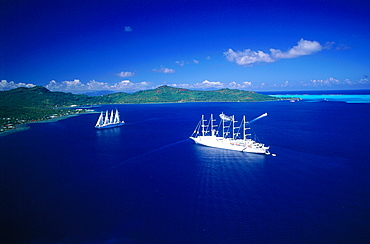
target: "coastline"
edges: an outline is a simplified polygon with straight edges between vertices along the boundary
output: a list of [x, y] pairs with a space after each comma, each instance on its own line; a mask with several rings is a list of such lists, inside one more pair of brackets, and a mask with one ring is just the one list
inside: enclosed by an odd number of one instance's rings
[[53, 118], [51, 118], [43, 120], [35, 121], [31, 121], [23, 124], [19, 124], [13, 125], [16, 127], [11, 129], [10, 129], [0, 132], [0, 137], [3, 136], [4, 136], [18, 132], [24, 131], [29, 129], [31, 127], [27, 126], [30, 124], [39, 123], [51, 123], [77, 116], [85, 114], [95, 113], [99, 113], [95, 111], [85, 111], [87, 112], [73, 114], [65, 115]]
[[7, 130], [5, 131], [0, 132], [0, 137], [4, 136], [18, 132], [28, 130], [29, 128], [28, 123], [26, 124], [22, 124], [16, 125], [16, 128]]
[[357, 103], [370, 103], [370, 95], [366, 94], [359, 94], [361, 95], [355, 94], [357, 95], [351, 94], [301, 94], [289, 95], [278, 94], [274, 95], [269, 95], [276, 97], [286, 99], [290, 97], [292, 98], [294, 97], [300, 100], [311, 101], [321, 101], [330, 102], [328, 101], [336, 102]]
[[[4, 136], [18, 132], [27, 130], [31, 127], [27, 126], [32, 123], [51, 123], [55, 122], [83, 114], [96, 113], [100, 113], [94, 110], [91, 110], [83, 112], [77, 112], [78, 110], [75, 111], [78, 113], [73, 114], [69, 114], [57, 117], [42, 120], [34, 121], [30, 121], [26, 123], [16, 124], [15, 123], [14, 128], [9, 129], [0, 132], [0, 137]], [[245, 102], [274, 102], [294, 99], [299, 100], [317, 100], [319, 96], [323, 101], [323, 96], [329, 96], [327, 95], [323, 95], [303, 94], [305, 95], [299, 94], [270, 94], [270, 96], [275, 97], [277, 100], [255, 101], [242, 101]], [[345, 102], [350, 103], [370, 103], [370, 98], [369, 100], [370, 95], [347, 95], [330, 94], [331, 101], [340, 101], [343, 99], [332, 99], [335, 97], [342, 97], [340, 98], [346, 97]], [[123, 103], [119, 105], [126, 104], [157, 104], [180, 103], [204, 103], [208, 101], [179, 101], [177, 102], [156, 102], [134, 103]], [[361, 97], [360, 101], [358, 100], [348, 99], [348, 97]], [[214, 102], [241, 102], [239, 101], [211, 101]], [[329, 101], [326, 98], [325, 101]], [[366, 97], [366, 99], [362, 98]]]

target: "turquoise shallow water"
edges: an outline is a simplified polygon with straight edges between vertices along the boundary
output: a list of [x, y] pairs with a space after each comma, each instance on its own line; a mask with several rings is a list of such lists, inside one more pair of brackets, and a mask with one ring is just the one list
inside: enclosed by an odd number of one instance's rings
[[321, 95], [313, 94], [298, 94], [282, 95], [276, 94], [278, 95], [270, 95], [272, 96], [282, 98], [298, 98], [303, 100], [318, 101], [335, 101], [351, 103], [370, 103], [370, 95], [352, 95], [344, 94], [346, 95], [338, 94], [319, 94]]

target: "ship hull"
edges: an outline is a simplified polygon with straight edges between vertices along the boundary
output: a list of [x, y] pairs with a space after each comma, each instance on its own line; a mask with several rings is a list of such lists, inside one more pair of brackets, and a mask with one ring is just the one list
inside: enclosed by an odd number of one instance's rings
[[119, 122], [121, 123], [110, 124], [99, 126], [95, 126], [95, 128], [100, 129], [107, 129], [121, 126], [125, 124], [124, 122]]
[[268, 147], [260, 146], [260, 144], [253, 142], [255, 141], [234, 140], [229, 138], [225, 138], [213, 136], [200, 136], [196, 137], [189, 137], [196, 143], [205, 146], [223, 149], [244, 152], [260, 154], [266, 154], [266, 155], [270, 154], [268, 150]]

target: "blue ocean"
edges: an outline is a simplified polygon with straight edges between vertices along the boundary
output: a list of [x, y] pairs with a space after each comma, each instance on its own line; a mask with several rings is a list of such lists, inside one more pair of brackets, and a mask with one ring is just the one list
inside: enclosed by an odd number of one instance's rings
[[[85, 114], [49, 123], [35, 123], [27, 130], [0, 137], [0, 185], [1, 243], [206, 243], [370, 243], [370, 102], [358, 102], [311, 100], [235, 103], [124, 104], [95, 107], [96, 112], [117, 108], [127, 124], [117, 128], [98, 130], [94, 128], [99, 113]], [[222, 112], [240, 119], [244, 115], [250, 120], [266, 112], [268, 116], [251, 124], [252, 129], [259, 141], [269, 146], [274, 156], [259, 155], [206, 147], [194, 144], [189, 138], [202, 115], [208, 116], [212, 114], [217, 116]]]

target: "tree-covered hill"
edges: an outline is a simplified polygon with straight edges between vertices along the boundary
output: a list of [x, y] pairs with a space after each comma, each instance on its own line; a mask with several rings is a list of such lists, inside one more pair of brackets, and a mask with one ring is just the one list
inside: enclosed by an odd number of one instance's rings
[[171, 103], [180, 102], [238, 102], [267, 101], [278, 100], [270, 96], [260, 94], [253, 92], [234, 89], [222, 89], [214, 91], [201, 91], [170, 87], [171, 86], [162, 86], [155, 89], [140, 91], [130, 94], [123, 92], [98, 96], [91, 96], [61, 92], [53, 92], [41, 86], [36, 86], [32, 88], [26, 88], [22, 87], [7, 91], [0, 91], [0, 130], [12, 127], [13, 124], [26, 123], [33, 120], [41, 120], [56, 116], [62, 116], [68, 114], [75, 113], [77, 110], [65, 109], [60, 108], [74, 105], [113, 104], [126, 103], [163, 103], [167, 102]]
[[36, 87], [28, 88], [20, 87], [12, 90], [0, 92], [0, 106], [17, 107], [57, 107], [68, 106], [77, 103], [83, 104], [88, 103], [89, 97], [86, 95], [78, 95], [70, 93], [58, 92], [50, 92], [47, 88], [40, 86], [34, 86]]
[[140, 91], [130, 94], [122, 92], [98, 96], [91, 96], [61, 92], [52, 92], [41, 86], [36, 86], [32, 88], [26, 88], [22, 87], [7, 91], [0, 91], [0, 106], [3, 107], [15, 108], [26, 107], [40, 107], [49, 108], [64, 107], [72, 105], [110, 104], [113, 103], [142, 103], [165, 102], [212, 102], [223, 101], [230, 102], [269, 101], [276, 100], [276, 98], [269, 96], [253, 92], [234, 89], [222, 89], [214, 91], [201, 91], [179, 88], [175, 88], [168, 86], [162, 86], [155, 89]]
[[32, 88], [26, 88], [22, 87], [7, 91], [0, 91], [0, 131], [4, 131], [8, 129], [13, 129], [16, 124], [26, 123], [32, 121], [42, 120], [77, 113], [81, 111], [64, 109], [60, 109], [60, 107], [69, 106], [76, 103], [79, 104], [83, 104], [88, 103], [89, 96], [83, 95], [76, 95], [71, 93], [57, 92], [52, 92], [41, 86], [36, 86]]
[[253, 92], [234, 89], [222, 89], [214, 91], [201, 91], [170, 87], [171, 86], [161, 86], [157, 88], [149, 90], [139, 91], [132, 94], [122, 93], [118, 93], [101, 96], [96, 98], [96, 103], [147, 103], [170, 102], [218, 102], [222, 101], [227, 102], [236, 102], [265, 101], [270, 101], [277, 100], [276, 98], [269, 96], [260, 94]]

